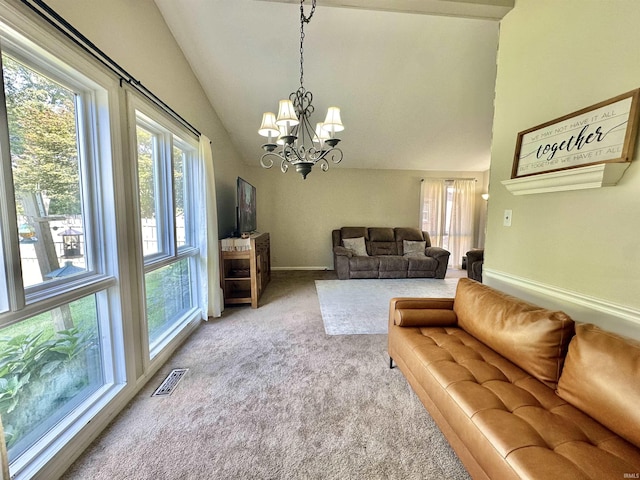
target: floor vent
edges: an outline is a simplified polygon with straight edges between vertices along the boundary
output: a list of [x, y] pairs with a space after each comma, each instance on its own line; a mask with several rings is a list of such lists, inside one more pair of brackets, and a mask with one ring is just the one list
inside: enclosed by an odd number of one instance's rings
[[171, 371], [171, 372], [162, 383], [156, 390], [152, 395], [152, 397], [161, 396], [167, 396], [171, 394], [181, 379], [189, 369], [175, 369]]

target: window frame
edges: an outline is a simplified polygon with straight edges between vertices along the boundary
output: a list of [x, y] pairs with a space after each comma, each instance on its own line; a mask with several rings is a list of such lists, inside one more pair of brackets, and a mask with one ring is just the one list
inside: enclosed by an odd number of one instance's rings
[[[102, 355], [103, 384], [11, 463], [11, 478], [29, 478], [39, 472], [54, 456], [78, 437], [95, 417], [107, 409], [127, 386], [127, 381], [132, 372], [131, 341], [125, 338], [121, 315], [127, 310], [125, 289], [119, 283], [120, 268], [125, 264], [118, 240], [116, 213], [118, 209], [117, 186], [112, 180], [121, 160], [117, 147], [119, 124], [115, 119], [119, 111], [119, 83], [114, 77], [39, 24], [17, 7], [0, 3], [0, 34], [2, 51], [14, 56], [16, 51], [28, 54], [25, 64], [43, 73], [42, 65], [47, 65], [44, 75], [66, 85], [70, 83], [85, 87], [75, 101], [82, 97], [83, 107], [76, 112], [76, 120], [84, 131], [77, 137], [78, 149], [83, 149], [84, 161], [79, 161], [85, 229], [91, 232], [92, 250], [92, 270], [66, 281], [49, 281], [44, 289], [25, 288], [22, 281], [15, 201], [6, 108], [0, 108], [0, 214], [2, 221], [0, 228], [0, 257], [5, 256], [0, 268], [0, 286], [4, 283], [8, 288], [5, 299], [0, 298], [0, 319], [0, 329], [90, 295], [95, 295]], [[4, 80], [0, 77], [0, 101], [4, 102]]]
[[[129, 120], [130, 150], [132, 155], [131, 170], [135, 185], [139, 185], [137, 134], [138, 125], [152, 133], [156, 132], [164, 144], [157, 149], [162, 152], [159, 160], [163, 162], [161, 182], [169, 181], [162, 199], [163, 214], [167, 216], [165, 225], [170, 225], [166, 232], [169, 236], [167, 247], [160, 253], [143, 256], [142, 235], [142, 220], [140, 214], [140, 205], [139, 190], [135, 200], [136, 227], [136, 241], [142, 260], [139, 270], [142, 287], [142, 315], [144, 326], [141, 333], [142, 347], [146, 352], [145, 359], [145, 367], [149, 366], [170, 343], [191, 323], [201, 318], [200, 297], [199, 287], [200, 283], [200, 274], [197, 261], [201, 249], [195, 244], [197, 237], [197, 227], [196, 210], [193, 206], [195, 195], [190, 195], [185, 205], [185, 214], [189, 203], [188, 213], [191, 217], [189, 224], [190, 234], [185, 238], [190, 238], [192, 243], [178, 248], [176, 240], [174, 190], [173, 174], [174, 170], [172, 153], [174, 142], [179, 145], [192, 161], [188, 167], [188, 178], [193, 180], [197, 179], [199, 147], [198, 139], [181, 125], [131, 90], [127, 90], [128, 116]], [[152, 343], [149, 338], [148, 312], [146, 302], [146, 275], [150, 273], [186, 259], [189, 263], [191, 286], [191, 300], [192, 308], [180, 317]]]
[[[196, 329], [203, 317], [199, 302], [201, 277], [199, 250], [200, 229], [198, 203], [200, 192], [193, 192], [192, 214], [193, 243], [175, 251], [175, 261], [187, 257], [195, 279], [192, 283], [193, 311], [187, 314], [149, 350], [145, 317], [144, 259], [139, 244], [135, 208], [138, 196], [132, 166], [136, 151], [132, 151], [130, 125], [135, 123], [127, 104], [128, 93], [133, 91], [167, 119], [180, 137], [192, 141], [195, 148], [194, 157], [199, 159], [198, 132], [183, 125], [126, 82], [132, 79], [123, 69], [126, 78], [120, 78], [118, 72], [56, 23], [48, 21], [28, 3], [0, 1], [0, 30], [32, 45], [35, 51], [45, 59], [55, 59], [67, 66], [69, 75], [76, 71], [87, 80], [93, 81], [101, 90], [95, 94], [96, 102], [91, 113], [99, 122], [91, 126], [90, 145], [94, 156], [90, 166], [95, 174], [87, 179], [93, 201], [101, 203], [101, 210], [92, 223], [95, 229], [96, 259], [102, 270], [89, 280], [63, 284], [27, 304], [17, 295], [14, 286], [22, 283], [21, 276], [13, 275], [20, 270], [17, 224], [11, 225], [7, 222], [15, 216], [14, 195], [0, 192], [10, 203], [0, 202], [0, 241], [6, 254], [0, 267], [0, 286], [6, 284], [9, 289], [4, 300], [0, 297], [0, 306], [7, 305], [9, 310], [0, 309], [0, 328], [20, 320], [90, 294], [98, 295], [97, 305], [103, 342], [103, 361], [111, 366], [104, 370], [105, 384], [60, 423], [56, 425], [25, 454], [11, 463], [11, 475], [16, 480], [35, 477], [58, 478], [68, 467], [71, 459], [98, 435], [159, 369], [186, 336]], [[10, 151], [0, 145], [0, 184], [13, 184], [10, 160], [4, 161]], [[0, 108], [0, 137], [6, 137], [5, 146], [10, 144], [7, 125]], [[194, 181], [200, 179], [200, 161], [192, 165]], [[95, 161], [102, 157], [111, 161]], [[5, 264], [10, 270], [3, 271]]]
[[[191, 221], [185, 227], [185, 244], [181, 246], [177, 246], [177, 224], [176, 227], [176, 246], [178, 254], [184, 253], [189, 254], [191, 249], [195, 249], [197, 244], [197, 229], [195, 199], [195, 195], [187, 195], [186, 185], [195, 185], [197, 180], [197, 170], [196, 163], [198, 160], [198, 146], [189, 144], [183, 139], [174, 134], [173, 141], [173, 145], [181, 150], [186, 158], [183, 161], [183, 204], [185, 223], [187, 216]], [[174, 197], [175, 195], [175, 178], [174, 180]], [[175, 165], [173, 165], [173, 172], [175, 172]], [[174, 211], [174, 222], [176, 215]]]
[[[99, 143], [97, 130], [99, 105], [105, 102], [105, 93], [103, 87], [80, 72], [73, 73], [73, 68], [50, 55], [44, 56], [40, 48], [29, 44], [28, 40], [13, 38], [0, 29], [0, 37], [2, 41], [1, 55], [7, 54], [37, 73], [54, 81], [73, 92], [74, 96], [78, 157], [79, 179], [84, 236], [86, 271], [73, 276], [53, 279], [31, 286], [25, 286], [22, 279], [19, 243], [13, 232], [17, 232], [17, 221], [15, 195], [13, 188], [13, 175], [4, 175], [0, 193], [4, 201], [11, 197], [12, 202], [6, 202], [7, 208], [3, 214], [9, 217], [7, 232], [2, 235], [12, 236], [8, 249], [12, 258], [8, 268], [21, 271], [13, 273], [13, 282], [11, 286], [18, 297], [9, 302], [11, 312], [17, 312], [33, 304], [56, 297], [67, 290], [75, 290], [87, 283], [99, 282], [106, 278], [104, 243], [99, 241], [99, 233], [105, 230], [99, 227], [105, 222], [101, 207], [97, 208], [93, 200], [98, 192], [95, 183], [100, 181], [96, 171], [99, 160], [97, 144]], [[3, 133], [0, 137], [3, 165], [11, 164], [10, 144], [6, 108], [4, 114], [1, 118]], [[4, 79], [0, 79], [2, 90], [2, 101], [6, 101], [4, 97]], [[4, 324], [0, 313], [0, 327]]]
[[[168, 133], [149, 117], [141, 113], [136, 113], [136, 127], [140, 127], [152, 135], [152, 162], [154, 182], [154, 211], [156, 218], [156, 228], [158, 244], [158, 250], [153, 254], [143, 255], [145, 264], [155, 263], [175, 254], [175, 247], [171, 240], [171, 231], [175, 230], [170, 219], [164, 213], [172, 206], [173, 195], [170, 190], [171, 184], [171, 171], [167, 168], [167, 164], [171, 164], [171, 153], [166, 144], [170, 137]], [[139, 174], [137, 148], [136, 150], [136, 180]], [[139, 196], [139, 181], [137, 190]], [[137, 145], [137, 134], [136, 136], [136, 147]]]

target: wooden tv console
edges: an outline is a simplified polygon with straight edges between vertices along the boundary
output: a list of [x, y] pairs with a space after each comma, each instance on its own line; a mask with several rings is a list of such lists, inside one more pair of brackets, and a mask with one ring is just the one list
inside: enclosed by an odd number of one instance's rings
[[258, 308], [259, 299], [270, 280], [271, 273], [270, 256], [270, 240], [269, 233], [253, 234], [247, 239], [226, 239], [220, 240], [220, 264], [221, 284], [224, 294], [225, 305], [229, 305], [250, 303], [253, 308]]

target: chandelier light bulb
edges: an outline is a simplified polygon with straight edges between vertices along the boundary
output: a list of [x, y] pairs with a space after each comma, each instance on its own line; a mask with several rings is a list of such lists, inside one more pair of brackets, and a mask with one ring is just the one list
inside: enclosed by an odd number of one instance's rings
[[264, 112], [262, 122], [258, 132], [259, 134], [268, 138], [267, 143], [263, 144], [262, 147], [266, 152], [273, 152], [277, 147], [277, 145], [273, 143], [273, 139], [278, 137], [280, 133], [279, 129], [275, 122], [276, 120], [275, 114], [271, 112]]
[[267, 112], [263, 114], [262, 122], [258, 133], [262, 136], [271, 138], [272, 137], [277, 137], [281, 134], [276, 123], [276, 115], [272, 112]]
[[341, 120], [340, 111], [340, 107], [329, 107], [323, 126], [324, 130], [332, 134], [336, 132], [343, 131], [344, 127]]
[[298, 118], [296, 114], [295, 108], [291, 100], [287, 99], [288, 100], [280, 100], [279, 105], [279, 109], [277, 118], [276, 123], [279, 126], [283, 126], [287, 128], [293, 127], [299, 124]]
[[[275, 113], [271, 112], [267, 112], [262, 115], [262, 123], [258, 132], [261, 136], [269, 138], [266, 145], [269, 147], [265, 149], [268, 151], [272, 151], [275, 149], [275, 145], [273, 143], [273, 139], [278, 137], [281, 133], [276, 124], [276, 117]], [[264, 146], [261, 148], [265, 148]]]

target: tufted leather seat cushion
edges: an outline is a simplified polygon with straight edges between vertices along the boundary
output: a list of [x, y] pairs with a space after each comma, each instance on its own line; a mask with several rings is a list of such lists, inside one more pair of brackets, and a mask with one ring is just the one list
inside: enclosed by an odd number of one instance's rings
[[574, 332], [574, 321], [563, 312], [548, 310], [513, 297], [466, 278], [461, 278], [458, 284], [453, 308], [458, 318], [458, 326], [463, 329], [550, 387], [556, 388], [570, 339]]
[[[489, 478], [578, 479], [624, 478], [624, 474], [640, 473], [640, 450], [561, 398], [550, 388], [460, 328], [454, 327], [412, 327], [406, 328], [390, 325], [389, 348], [395, 354], [401, 350], [402, 354], [394, 357], [420, 397], [437, 405], [437, 414], [441, 413]], [[406, 325], [415, 324], [410, 314]]]

